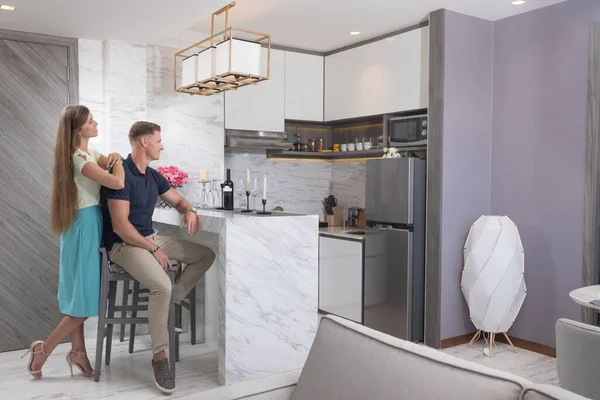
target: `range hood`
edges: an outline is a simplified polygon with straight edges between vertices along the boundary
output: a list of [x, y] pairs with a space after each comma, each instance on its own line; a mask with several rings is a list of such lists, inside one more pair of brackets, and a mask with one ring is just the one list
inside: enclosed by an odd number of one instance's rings
[[287, 134], [283, 132], [255, 131], [243, 130], [234, 130], [228, 129], [226, 132], [225, 146], [233, 148], [276, 149], [290, 148], [293, 145], [287, 141]]

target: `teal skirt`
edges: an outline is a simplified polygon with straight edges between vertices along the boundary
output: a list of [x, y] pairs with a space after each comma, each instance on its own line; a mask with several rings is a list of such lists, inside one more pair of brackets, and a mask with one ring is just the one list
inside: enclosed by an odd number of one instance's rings
[[58, 294], [58, 303], [62, 314], [74, 317], [94, 317], [98, 315], [100, 287], [100, 269], [101, 260], [99, 250], [102, 231], [102, 218], [100, 206], [92, 206], [78, 210], [73, 225], [60, 236], [60, 264]]

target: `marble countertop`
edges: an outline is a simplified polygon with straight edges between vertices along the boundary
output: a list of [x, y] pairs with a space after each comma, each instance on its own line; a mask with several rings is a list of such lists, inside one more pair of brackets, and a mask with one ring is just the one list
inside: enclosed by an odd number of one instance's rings
[[358, 241], [364, 241], [364, 235], [359, 235], [347, 233], [354, 231], [365, 231], [355, 227], [349, 227], [345, 228], [341, 226], [330, 226], [328, 227], [318, 229], [320, 234], [324, 234], [330, 236], [334, 236], [345, 239], [350, 239]]
[[[200, 217], [204, 217], [212, 219], [224, 220], [237, 219], [247, 219], [254, 218], [258, 219], [271, 218], [294, 217], [303, 217], [307, 215], [303, 214], [296, 214], [281, 212], [272, 212], [271, 214], [261, 215], [254, 212], [245, 213], [238, 211], [231, 211], [211, 209], [200, 209], [196, 211]], [[182, 215], [176, 210], [172, 208], [155, 208], [153, 215], [153, 221], [173, 224], [177, 224], [181, 222]]]
[[[261, 229], [266, 227], [277, 226], [281, 224], [288, 224], [298, 222], [305, 219], [315, 220], [315, 224], [319, 217], [315, 215], [292, 214], [290, 213], [276, 212], [266, 215], [259, 215], [253, 212], [249, 213], [244, 213], [237, 211], [228, 211], [212, 209], [200, 209], [196, 211], [200, 221], [200, 231], [216, 233], [220, 233], [226, 226], [241, 225], [253, 226]], [[152, 219], [155, 222], [173, 226], [180, 226], [183, 216], [176, 210], [172, 208], [155, 208]]]

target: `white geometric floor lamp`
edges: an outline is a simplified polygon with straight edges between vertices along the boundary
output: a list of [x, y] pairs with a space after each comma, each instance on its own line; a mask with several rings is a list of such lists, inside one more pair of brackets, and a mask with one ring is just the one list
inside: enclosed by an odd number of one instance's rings
[[464, 247], [464, 266], [461, 283], [461, 288], [469, 309], [471, 319], [478, 330], [468, 345], [469, 346], [483, 334], [489, 333], [490, 340], [488, 356], [492, 356], [495, 335], [502, 332], [512, 347], [516, 351], [507, 334], [523, 304], [526, 294], [526, 288], [524, 276], [524, 253], [517, 226], [506, 216], [482, 216], [472, 225]]

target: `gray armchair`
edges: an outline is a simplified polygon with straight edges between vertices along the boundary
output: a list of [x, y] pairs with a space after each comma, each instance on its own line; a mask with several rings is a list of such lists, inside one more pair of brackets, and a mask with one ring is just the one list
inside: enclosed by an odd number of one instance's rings
[[559, 381], [561, 387], [577, 394], [594, 399], [600, 399], [600, 380], [598, 376], [600, 369], [600, 328], [598, 327], [566, 319], [559, 319], [556, 324], [556, 335], [557, 369]]

